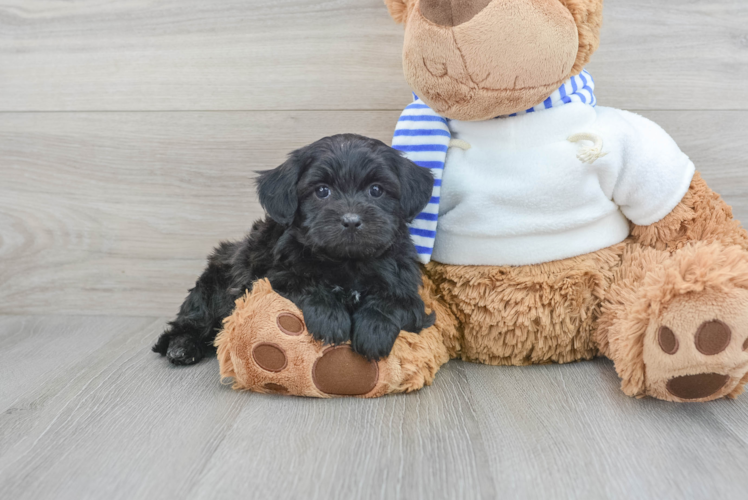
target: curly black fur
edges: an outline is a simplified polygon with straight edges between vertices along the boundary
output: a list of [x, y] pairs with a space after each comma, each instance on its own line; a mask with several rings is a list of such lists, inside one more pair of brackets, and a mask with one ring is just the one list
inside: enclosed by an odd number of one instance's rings
[[253, 281], [267, 276], [275, 290], [295, 303], [303, 312], [307, 328], [314, 337], [332, 345], [351, 341], [353, 350], [371, 359], [387, 357], [401, 329], [417, 333], [434, 323], [434, 314], [426, 315], [418, 290], [422, 282], [415, 249], [406, 226], [429, 202], [434, 180], [428, 170], [417, 166], [380, 141], [350, 134], [325, 138], [291, 153], [287, 161], [276, 169], [261, 172], [257, 184], [259, 199], [269, 217], [255, 223], [243, 241], [221, 243], [209, 257], [208, 266], [190, 292], [176, 317], [152, 348], [176, 365], [194, 364], [213, 350], [213, 341], [225, 317], [231, 314], [236, 299], [252, 288]]

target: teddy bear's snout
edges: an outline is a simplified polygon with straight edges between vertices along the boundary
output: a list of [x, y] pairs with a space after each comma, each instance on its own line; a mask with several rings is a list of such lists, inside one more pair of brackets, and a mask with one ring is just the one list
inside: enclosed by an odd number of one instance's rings
[[[484, 120], [525, 110], [542, 102], [569, 78], [577, 58], [580, 44], [577, 27], [573, 16], [562, 0], [419, 0], [408, 16], [403, 52], [405, 76], [413, 91], [439, 114], [451, 119], [470, 121]], [[530, 40], [527, 33], [534, 33]]]
[[492, 0], [421, 0], [420, 5], [421, 14], [430, 21], [436, 24], [447, 27], [454, 27], [469, 21], [490, 4]]

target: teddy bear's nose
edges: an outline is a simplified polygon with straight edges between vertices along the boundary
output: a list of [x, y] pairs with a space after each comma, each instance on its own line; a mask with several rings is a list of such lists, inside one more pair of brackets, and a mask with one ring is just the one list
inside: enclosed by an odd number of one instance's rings
[[423, 16], [430, 21], [436, 24], [448, 27], [453, 27], [467, 22], [484, 9], [493, 0], [420, 0], [420, 9]]

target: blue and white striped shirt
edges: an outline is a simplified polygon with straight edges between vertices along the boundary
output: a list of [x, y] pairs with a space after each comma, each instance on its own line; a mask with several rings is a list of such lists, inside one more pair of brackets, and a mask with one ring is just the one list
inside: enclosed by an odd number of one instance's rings
[[[398, 120], [391, 147], [402, 152], [405, 157], [422, 167], [431, 169], [435, 179], [432, 197], [429, 204], [413, 221], [410, 226], [410, 232], [421, 261], [425, 264], [430, 261], [435, 241], [438, 219], [442, 177], [451, 137], [448, 120], [440, 116], [414, 94], [415, 101], [406, 107]], [[597, 102], [594, 93], [594, 81], [588, 71], [584, 70], [578, 75], [572, 77], [542, 103], [526, 110], [508, 116], [514, 116], [548, 109], [574, 102], [579, 102], [595, 106]]]

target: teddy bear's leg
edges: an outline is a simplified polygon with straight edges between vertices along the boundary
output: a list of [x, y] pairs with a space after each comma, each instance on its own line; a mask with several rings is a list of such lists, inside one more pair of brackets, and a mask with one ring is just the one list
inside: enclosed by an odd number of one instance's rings
[[601, 351], [614, 361], [625, 393], [634, 396], [648, 395], [671, 401], [706, 401], [724, 396], [734, 397], [741, 393], [748, 374], [748, 235], [732, 217], [731, 209], [697, 174], [682, 202], [662, 221], [646, 227], [634, 226], [631, 239], [604, 303], [596, 339]]
[[425, 278], [421, 294], [427, 309], [436, 311], [436, 324], [418, 334], [401, 332], [389, 356], [377, 362], [369, 361], [352, 351], [348, 345], [329, 346], [314, 340], [306, 330], [301, 311], [292, 303], [274, 292], [267, 280], [258, 281], [251, 292], [238, 301], [233, 314], [224, 321], [224, 329], [216, 339], [221, 377], [233, 379], [233, 388], [270, 393], [278, 393], [314, 397], [352, 396], [375, 397], [390, 393], [410, 392], [431, 384], [440, 366], [446, 362], [457, 349], [459, 339], [456, 320], [449, 311], [437, 298], [429, 281]]
[[559, 261], [527, 266], [455, 266], [432, 262], [427, 267], [427, 272], [459, 321], [462, 331], [460, 356], [466, 360], [495, 365], [522, 365], [554, 362], [562, 363], [591, 358], [598, 354], [597, 348], [592, 340], [604, 295], [614, 276], [614, 268], [618, 267], [625, 245], [622, 243], [593, 253]]
[[632, 244], [626, 249], [617, 277], [606, 297], [596, 337], [601, 353], [613, 360], [626, 394], [638, 397], [647, 395], [670, 401], [707, 401], [725, 396], [734, 397], [741, 393], [748, 371], [748, 253], [738, 246], [729, 246], [713, 243], [694, 243], [672, 253]]

